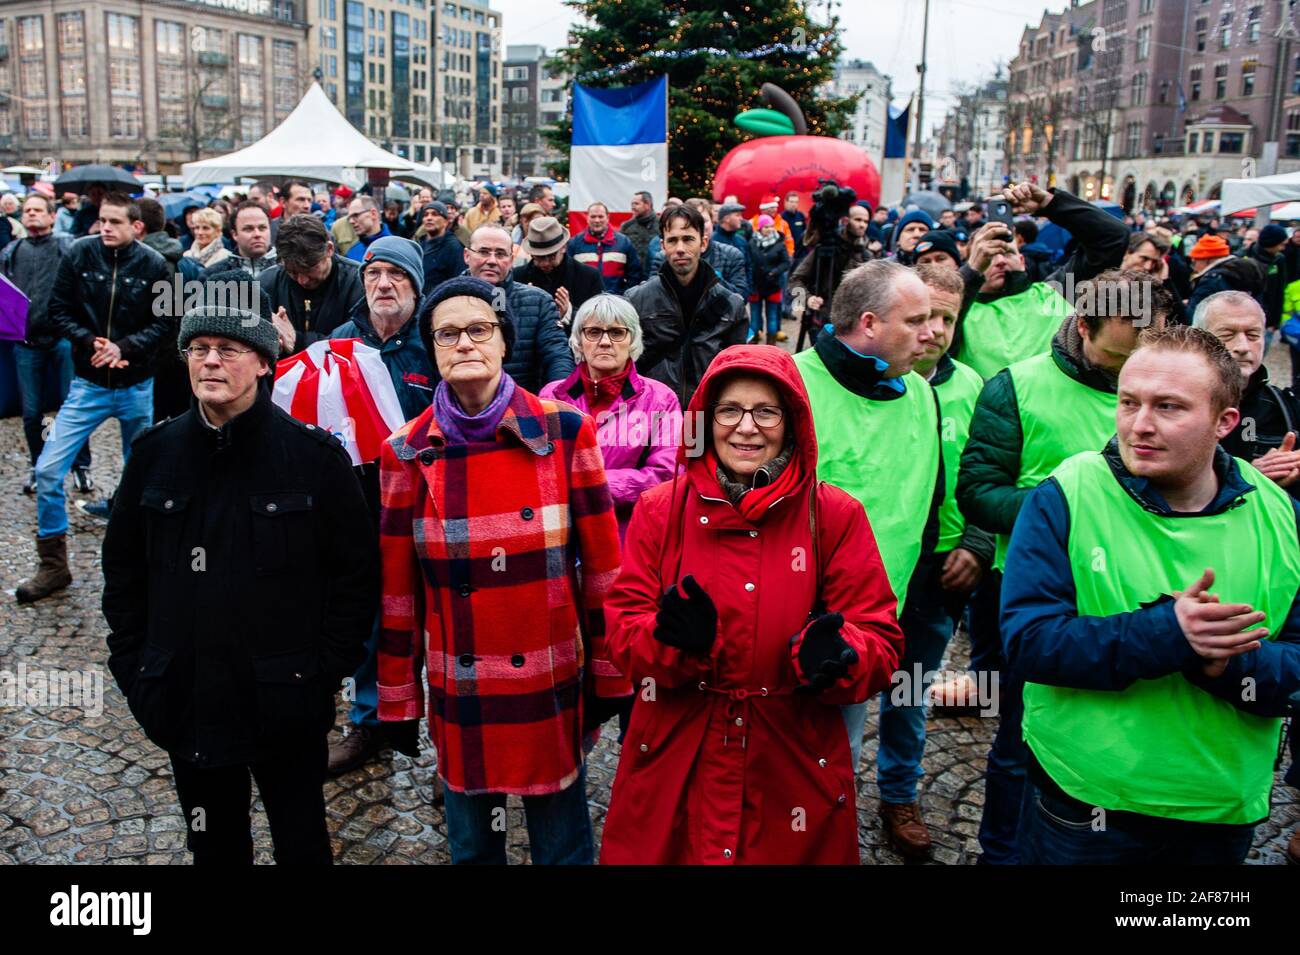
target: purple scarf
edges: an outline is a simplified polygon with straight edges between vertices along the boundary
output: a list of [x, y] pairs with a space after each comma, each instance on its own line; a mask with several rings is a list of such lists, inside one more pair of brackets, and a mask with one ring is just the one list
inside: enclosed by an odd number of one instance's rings
[[439, 382], [434, 393], [434, 416], [448, 443], [461, 444], [493, 442], [497, 428], [513, 396], [516, 386], [512, 378], [503, 370], [496, 395], [486, 408], [477, 415], [466, 415], [445, 380]]

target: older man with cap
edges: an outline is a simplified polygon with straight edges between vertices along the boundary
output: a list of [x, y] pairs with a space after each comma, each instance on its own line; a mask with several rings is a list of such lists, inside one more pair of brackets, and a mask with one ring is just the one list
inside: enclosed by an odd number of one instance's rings
[[[405, 420], [413, 419], [430, 405], [436, 380], [433, 364], [417, 327], [417, 308], [424, 290], [423, 260], [417, 243], [397, 236], [388, 236], [374, 241], [366, 251], [361, 276], [366, 296], [353, 308], [351, 320], [334, 329], [331, 339], [356, 338], [378, 350], [393, 382]], [[329, 747], [328, 773], [333, 776], [347, 772], [394, 748], [404, 752], [415, 751], [415, 724], [380, 724], [378, 714], [377, 659], [377, 630], [367, 640], [365, 657], [352, 677], [354, 691], [344, 738]], [[380, 495], [378, 461], [363, 462], [356, 470], [373, 517], [378, 522]]]
[[595, 269], [579, 263], [566, 252], [569, 233], [554, 217], [540, 216], [531, 221], [522, 246], [530, 261], [512, 270], [513, 281], [539, 288], [554, 298], [561, 323], [567, 327], [573, 316], [583, 303], [604, 291], [601, 276]]
[[435, 200], [424, 204], [420, 213], [419, 245], [422, 253], [425, 283], [430, 289], [460, 273], [464, 267], [464, 244], [449, 230], [450, 212], [444, 203]]
[[204, 304], [185, 313], [178, 336], [194, 395], [190, 411], [143, 432], [133, 445], [103, 543], [104, 613], [110, 628], [108, 666], [146, 736], [169, 755], [189, 846], [196, 864], [252, 865], [254, 854], [249, 815], [252, 776], [267, 812], [277, 863], [328, 864], [332, 861], [322, 793], [335, 690], [356, 667], [379, 607], [378, 537], [347, 454], [328, 432], [296, 421], [272, 403], [269, 389], [280, 344], [271, 321], [205, 296]]
[[1231, 290], [1247, 292], [1263, 305], [1263, 295], [1267, 278], [1265, 268], [1254, 259], [1241, 258], [1233, 255], [1227, 241], [1220, 235], [1207, 233], [1198, 240], [1189, 253], [1193, 273], [1192, 290], [1186, 305], [1186, 313], [1193, 316], [1203, 300], [1219, 292]]

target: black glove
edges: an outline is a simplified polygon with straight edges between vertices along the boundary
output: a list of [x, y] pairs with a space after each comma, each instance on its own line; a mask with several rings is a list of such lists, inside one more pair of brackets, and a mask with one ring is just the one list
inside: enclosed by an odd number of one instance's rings
[[682, 650], [704, 655], [709, 653], [716, 638], [718, 618], [716, 608], [712, 600], [690, 574], [681, 580], [681, 591], [675, 584], [663, 595], [654, 633], [655, 638], [664, 643]]
[[[797, 668], [804, 681], [800, 688], [816, 692], [826, 689], [847, 675], [849, 668], [858, 662], [858, 654], [841, 636], [840, 630], [845, 620], [840, 613], [823, 614], [805, 629], [796, 653]], [[792, 648], [801, 636], [797, 633], [791, 642]]]
[[420, 751], [418, 742], [419, 726], [419, 719], [394, 722], [388, 722], [381, 724], [384, 734], [393, 748], [404, 755], [414, 759], [419, 757]]

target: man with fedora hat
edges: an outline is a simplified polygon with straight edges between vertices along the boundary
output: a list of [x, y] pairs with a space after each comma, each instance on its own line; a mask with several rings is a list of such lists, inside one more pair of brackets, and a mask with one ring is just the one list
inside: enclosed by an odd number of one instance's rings
[[118, 489], [103, 546], [103, 609], [110, 629], [108, 665], [144, 733], [169, 755], [194, 863], [252, 865], [254, 853], [250, 827], [250, 774], [267, 810], [277, 863], [330, 864], [331, 852], [322, 793], [335, 692], [357, 666], [378, 609], [380, 590], [377, 534], [347, 452], [328, 432], [295, 420], [272, 403], [269, 385], [279, 351], [279, 336], [271, 321], [211, 296], [184, 315], [178, 339], [194, 395], [190, 410], [139, 434]]
[[570, 234], [555, 217], [540, 216], [532, 220], [522, 243], [522, 249], [529, 257], [529, 261], [513, 270], [512, 277], [514, 281], [540, 288], [554, 298], [561, 322], [567, 327], [572, 317], [585, 301], [603, 292], [604, 288], [600, 275], [595, 269], [579, 263], [566, 253]]

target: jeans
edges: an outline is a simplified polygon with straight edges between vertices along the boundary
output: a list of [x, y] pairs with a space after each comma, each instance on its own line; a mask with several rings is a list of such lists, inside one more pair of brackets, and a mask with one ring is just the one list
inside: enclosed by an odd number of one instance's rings
[[323, 735], [263, 762], [209, 768], [201, 767], [173, 755], [171, 759], [177, 792], [187, 828], [187, 844], [193, 854], [195, 864], [252, 865], [254, 857], [249, 815], [251, 795], [250, 774], [255, 780], [269, 820], [276, 864], [332, 864], [332, 854], [326, 823], [323, 791], [328, 755], [327, 738]]
[[[545, 795], [523, 797], [532, 861], [544, 865], [594, 865], [594, 841], [586, 794], [584, 766], [574, 782], [562, 791]], [[447, 787], [445, 791], [445, 812], [450, 850], [453, 864], [506, 864], [506, 794], [467, 795]]]
[[[907, 677], [881, 694], [881, 706], [877, 776], [881, 799], [888, 803], [909, 804], [917, 801], [917, 784], [923, 774], [921, 764], [926, 738], [926, 712], [924, 694], [954, 632], [955, 622], [945, 605], [946, 594], [939, 581], [946, 553], [924, 560], [917, 566], [905, 602], [900, 623], [906, 640], [898, 671]], [[898, 706], [891, 700], [896, 691], [899, 697]]]
[[1253, 842], [1254, 825], [1217, 825], [1151, 817], [1140, 817], [1127, 813], [1102, 813], [1044, 792], [1031, 779], [1024, 788], [1018, 837], [1021, 865], [1238, 865], [1243, 862]]
[[749, 335], [753, 337], [763, 331], [763, 316], [766, 311], [767, 325], [767, 333], [770, 337], [780, 330], [781, 310], [781, 303], [777, 301], [758, 301], [749, 303], [750, 312]]
[[[57, 392], [60, 402], [66, 399], [73, 377], [72, 345], [70, 341], [63, 338], [48, 348], [35, 347], [16, 342], [14, 353], [17, 380], [20, 392], [23, 427], [33, 468], [44, 446], [43, 423], [44, 399], [48, 377], [55, 376], [57, 383]], [[78, 452], [73, 467], [89, 468], [91, 464], [90, 446], [87, 440]]]
[[1029, 753], [1022, 734], [1023, 700], [1023, 683], [1004, 669], [996, 674], [996, 690], [999, 708], [999, 725], [988, 755], [985, 782], [985, 800], [978, 836], [982, 852], [980, 863], [985, 864], [1015, 865], [1020, 861], [1017, 843], [1017, 831], [1026, 781], [1026, 770]]
[[104, 388], [77, 376], [72, 381], [67, 397], [57, 415], [46, 443], [36, 463], [38, 524], [38, 537], [59, 536], [67, 532], [66, 502], [63, 483], [76, 453], [103, 422], [110, 418], [118, 418], [125, 461], [129, 456], [131, 442], [139, 431], [152, 423], [152, 378], [134, 385], [121, 388]]
[[377, 649], [380, 621], [377, 615], [371, 634], [364, 644], [366, 652], [365, 658], [353, 675], [354, 685], [354, 698], [349, 714], [349, 721], [354, 725], [359, 726], [380, 727], [380, 722], [377, 715], [378, 698], [377, 675]]

